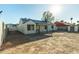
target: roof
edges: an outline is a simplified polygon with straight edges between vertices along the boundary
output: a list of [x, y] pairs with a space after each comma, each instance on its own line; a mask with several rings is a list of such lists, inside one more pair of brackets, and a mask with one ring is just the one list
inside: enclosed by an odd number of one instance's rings
[[54, 24], [57, 26], [66, 26], [70, 25], [70, 24], [63, 22], [55, 22]]
[[31, 20], [37, 24], [47, 24], [47, 22], [43, 21], [35, 20]]
[[22, 20], [23, 24], [27, 22], [29, 20], [26, 18], [22, 18], [19, 20]]
[[47, 22], [39, 20], [30, 19], [24, 18], [22, 19], [21, 19], [23, 23], [23, 24], [31, 20], [32, 21], [37, 24], [47, 24]]

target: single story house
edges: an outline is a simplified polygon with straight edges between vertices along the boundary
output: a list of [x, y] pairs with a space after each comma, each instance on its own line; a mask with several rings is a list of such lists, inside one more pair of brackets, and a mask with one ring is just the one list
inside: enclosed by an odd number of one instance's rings
[[68, 31], [71, 32], [79, 32], [79, 26], [77, 25], [71, 25], [69, 26], [68, 27]]
[[65, 22], [60, 22], [56, 21], [54, 24], [55, 27], [56, 25], [56, 29], [54, 30], [59, 31], [68, 31], [68, 26], [70, 26], [70, 24]]
[[79, 26], [74, 24], [72, 24], [65, 22], [59, 22], [57, 21], [53, 23], [49, 22], [42, 21], [38, 20], [29, 19], [25, 18], [21, 18], [17, 27], [17, 30], [25, 34], [39, 33], [41, 32], [54, 31], [61, 31], [74, 32], [79, 32]]
[[52, 23], [43, 21], [30, 19], [25, 18], [21, 18], [19, 22], [19, 25], [17, 27], [18, 31], [23, 32], [21, 33], [28, 34], [37, 33], [49, 31], [53, 31], [51, 30], [53, 29], [51, 24]]
[[17, 29], [17, 25], [19, 24], [7, 24], [7, 27], [9, 31], [16, 31]]
[[55, 31], [62, 31], [75, 32], [79, 32], [79, 25], [75, 24], [71, 24], [66, 22], [58, 22], [58, 21], [54, 23], [55, 29], [56, 27]]

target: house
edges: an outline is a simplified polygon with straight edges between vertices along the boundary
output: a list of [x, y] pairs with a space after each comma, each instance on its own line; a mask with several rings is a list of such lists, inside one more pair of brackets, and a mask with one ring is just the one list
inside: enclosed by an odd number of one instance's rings
[[55, 31], [61, 31], [74, 32], [79, 32], [79, 25], [75, 24], [71, 24], [66, 22], [60, 22], [56, 21], [54, 24], [55, 28], [56, 27]]
[[17, 29], [17, 25], [19, 24], [7, 24], [7, 27], [9, 31], [16, 31]]
[[74, 24], [70, 24], [72, 25], [68, 26], [68, 31], [71, 32], [79, 32], [79, 26]]
[[17, 27], [17, 30], [25, 34], [39, 33], [41, 32], [54, 31], [60, 31], [73, 32], [79, 32], [79, 26], [74, 24], [72, 24], [65, 22], [63, 22], [59, 21], [61, 22], [58, 21], [54, 22], [54, 23], [42, 21], [40, 20], [36, 20], [24, 18], [21, 18]]
[[17, 27], [18, 31], [23, 32], [21, 33], [28, 34], [37, 33], [49, 31], [52, 31], [52, 27], [50, 22], [48, 22], [37, 20], [29, 19], [25, 18], [21, 18], [18, 26]]
[[56, 27], [56, 29], [54, 30], [59, 31], [68, 31], [68, 26], [70, 26], [70, 24], [65, 22], [58, 22], [57, 20], [54, 24]]

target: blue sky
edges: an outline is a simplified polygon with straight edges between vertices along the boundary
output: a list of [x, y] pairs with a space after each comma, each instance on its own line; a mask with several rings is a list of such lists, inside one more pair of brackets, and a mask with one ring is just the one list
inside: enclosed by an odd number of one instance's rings
[[[1, 5], [0, 3], [0, 10], [3, 10], [3, 12], [0, 16], [0, 20], [4, 21], [6, 23], [18, 23], [21, 17], [22, 17], [25, 18], [23, 17], [30, 18], [38, 20], [41, 20], [42, 14], [43, 12], [48, 10], [50, 6], [51, 5], [45, 4], [3, 4]], [[58, 14], [56, 18], [57, 18], [59, 22], [59, 20], [64, 20], [68, 22], [70, 22], [70, 18], [73, 17], [73, 19], [74, 17], [73, 22], [77, 22], [75, 21], [79, 20], [79, 5], [77, 4], [64, 4], [66, 5], [62, 5], [62, 10], [60, 14]]]

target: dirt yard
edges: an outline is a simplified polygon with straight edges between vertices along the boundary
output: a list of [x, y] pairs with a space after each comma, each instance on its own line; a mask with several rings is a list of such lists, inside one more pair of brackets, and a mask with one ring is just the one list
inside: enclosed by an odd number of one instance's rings
[[25, 54], [23, 53], [28, 54], [70, 54], [74, 53], [72, 54], [79, 53], [79, 33], [74, 33], [60, 32], [53, 32], [55, 33], [41, 34], [28, 35], [24, 35], [20, 33], [10, 33], [7, 37], [2, 47], [3, 48], [0, 52], [0, 53], [4, 53], [15, 54], [16, 53], [17, 54], [21, 53], [19, 54]]

